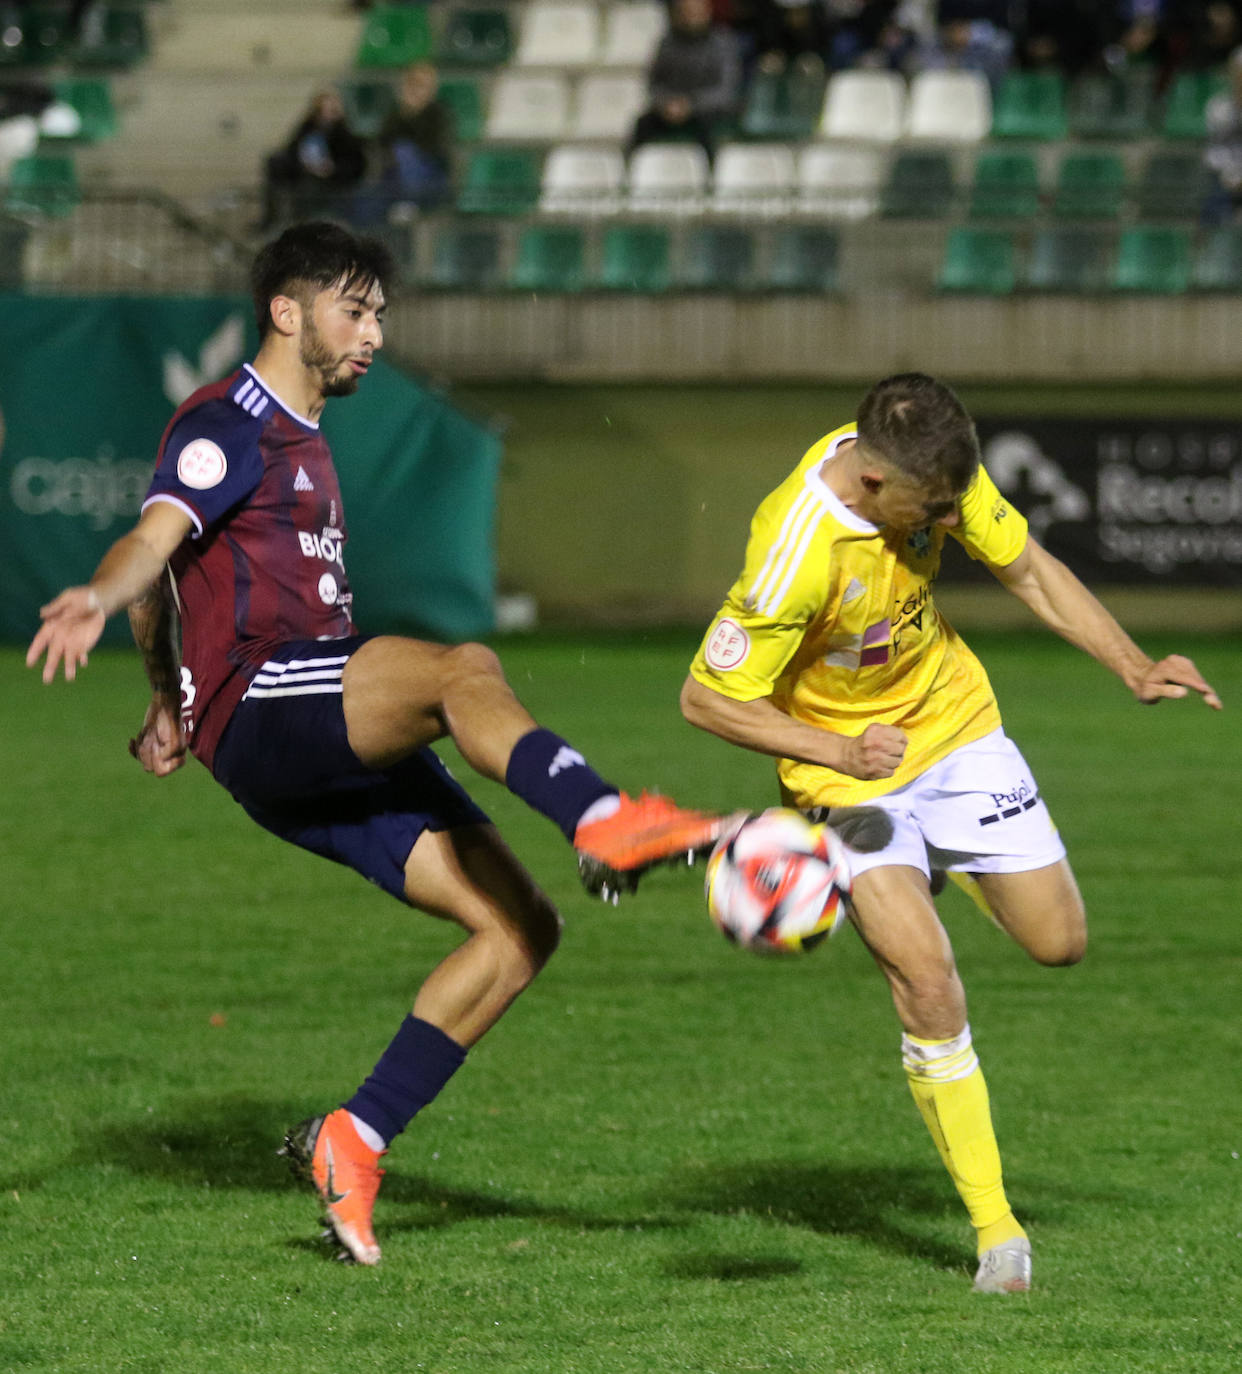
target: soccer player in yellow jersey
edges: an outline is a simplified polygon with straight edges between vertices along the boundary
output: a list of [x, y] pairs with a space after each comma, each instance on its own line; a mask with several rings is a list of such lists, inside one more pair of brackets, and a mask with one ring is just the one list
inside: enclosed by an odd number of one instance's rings
[[949, 871], [1029, 955], [1046, 965], [1073, 965], [1086, 951], [1086, 914], [1062, 844], [1024, 759], [1006, 734], [983, 666], [934, 606], [933, 588], [945, 536], [951, 535], [1053, 629], [1115, 672], [1142, 703], [1197, 693], [1214, 709], [1222, 703], [1189, 659], [1177, 655], [1153, 663], [1073, 574], [1040, 546], [982, 468], [974, 424], [951, 389], [917, 372], [886, 378], [865, 396], [855, 421], [822, 438], [755, 513], [743, 571], [703, 640], [681, 695], [686, 719], [730, 742], [775, 756], [785, 803], [802, 809], [823, 808], [853, 848], [853, 922], [888, 980], [903, 1031], [902, 1059], [914, 1098], [975, 1226], [979, 1261], [974, 1288], [986, 1292], [1026, 1291], [1031, 1277], [1030, 1242], [1007, 1202], [985, 1083], [971, 1041], [964, 991], [932, 899], [932, 875]]

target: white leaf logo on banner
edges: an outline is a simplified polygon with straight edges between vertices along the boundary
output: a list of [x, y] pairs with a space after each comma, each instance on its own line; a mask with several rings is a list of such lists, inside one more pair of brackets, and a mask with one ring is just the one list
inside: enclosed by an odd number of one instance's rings
[[245, 344], [244, 317], [236, 313], [227, 317], [219, 327], [206, 341], [200, 350], [197, 366], [188, 361], [180, 352], [174, 349], [163, 355], [163, 386], [166, 397], [174, 406], [178, 406], [200, 387], [225, 375], [243, 355]]

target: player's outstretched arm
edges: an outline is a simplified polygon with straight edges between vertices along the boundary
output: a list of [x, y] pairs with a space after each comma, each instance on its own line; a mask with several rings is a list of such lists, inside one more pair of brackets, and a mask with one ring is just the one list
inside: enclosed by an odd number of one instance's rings
[[189, 515], [182, 509], [167, 502], [156, 502], [147, 508], [137, 526], [108, 549], [87, 586], [69, 588], [41, 609], [42, 625], [27, 651], [26, 664], [31, 668], [46, 654], [42, 677], [49, 684], [63, 661], [66, 680], [73, 680], [102, 634], [107, 618], [142, 594], [160, 575], [169, 557], [192, 527]]
[[132, 633], [143, 657], [144, 669], [152, 689], [152, 698], [139, 732], [129, 743], [130, 753], [141, 762], [145, 770], [159, 777], [167, 776], [184, 765], [186, 753], [186, 743], [180, 720], [180, 661], [178, 645], [178, 617], [169, 574], [166, 568], [150, 588], [129, 605], [128, 610]]
[[992, 571], [1006, 588], [1026, 603], [1049, 627], [1115, 672], [1142, 703], [1149, 704], [1197, 692], [1208, 706], [1220, 710], [1223, 703], [1189, 658], [1176, 654], [1155, 662], [1134, 643], [1111, 614], [1064, 564], [1047, 552], [1035, 539], [1029, 537], [1021, 555], [1007, 567], [992, 567]]

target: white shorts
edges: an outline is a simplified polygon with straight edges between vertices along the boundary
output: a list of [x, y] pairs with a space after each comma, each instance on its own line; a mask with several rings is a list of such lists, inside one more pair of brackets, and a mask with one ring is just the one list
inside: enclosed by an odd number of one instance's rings
[[1031, 871], [1054, 864], [1067, 854], [1023, 756], [1001, 728], [978, 740], [961, 746], [905, 786], [857, 807], [830, 808], [827, 818], [849, 846], [854, 876], [877, 866], [908, 865], [929, 874], [931, 869], [1002, 873]]

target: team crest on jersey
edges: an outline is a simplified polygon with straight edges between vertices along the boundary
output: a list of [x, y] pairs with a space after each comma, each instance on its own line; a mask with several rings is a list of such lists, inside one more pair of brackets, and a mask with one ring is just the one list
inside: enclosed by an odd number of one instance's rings
[[720, 621], [709, 638], [705, 650], [705, 658], [708, 665], [719, 671], [727, 671], [737, 667], [747, 658], [750, 646], [749, 636], [743, 627], [729, 617]]
[[325, 573], [320, 579], [318, 585], [318, 593], [322, 602], [329, 606], [336, 604], [339, 596], [339, 588], [336, 579], [329, 573]]
[[192, 440], [182, 448], [177, 461], [177, 475], [182, 484], [196, 490], [206, 490], [217, 486], [227, 473], [227, 461], [223, 450], [211, 440], [204, 438]]

